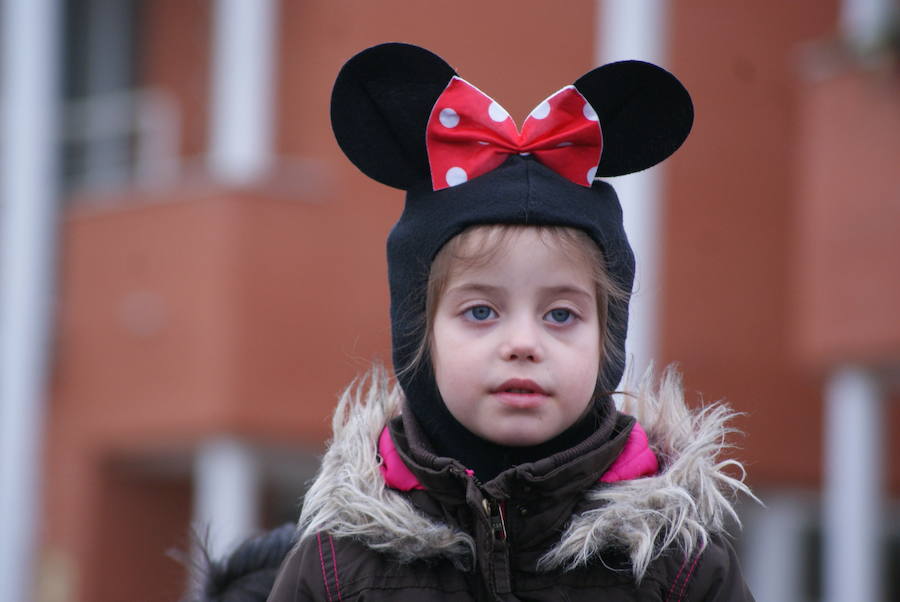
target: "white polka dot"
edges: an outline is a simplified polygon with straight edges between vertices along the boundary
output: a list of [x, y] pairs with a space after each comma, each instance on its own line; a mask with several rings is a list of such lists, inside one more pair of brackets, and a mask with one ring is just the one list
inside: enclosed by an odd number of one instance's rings
[[451, 167], [446, 173], [445, 177], [449, 186], [455, 186], [466, 182], [468, 178], [466, 171], [460, 167]]
[[483, 145], [488, 145], [489, 143], [485, 141], [480, 141], [479, 139], [478, 144]]
[[522, 156], [528, 156], [532, 154], [529, 152], [520, 152], [519, 155]]
[[544, 119], [549, 115], [551, 108], [548, 102], [545, 100], [538, 105], [530, 114], [530, 117], [537, 119]]
[[598, 121], [598, 117], [595, 111], [589, 103], [585, 103], [583, 107], [583, 113], [585, 117], [589, 120], [594, 121]]
[[439, 118], [441, 124], [445, 127], [449, 128], [453, 128], [457, 126], [460, 119], [457, 113], [451, 108], [445, 108], [440, 111]]
[[496, 122], [501, 122], [507, 119], [509, 116], [505, 109], [494, 100], [489, 107], [488, 111], [491, 119]]
[[557, 148], [572, 146], [574, 144], [573, 143], [568, 141], [564, 141], [555, 146], [557, 146]]
[[588, 185], [592, 185], [594, 181], [598, 167], [596, 166], [595, 166], [588, 170], [587, 175], [587, 179]]

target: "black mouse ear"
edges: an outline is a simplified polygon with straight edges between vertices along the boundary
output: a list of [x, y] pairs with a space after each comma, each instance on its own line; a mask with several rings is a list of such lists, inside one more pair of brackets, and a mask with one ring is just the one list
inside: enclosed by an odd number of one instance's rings
[[352, 57], [342, 68], [334, 85], [331, 101], [332, 128], [339, 145], [348, 158], [366, 175], [389, 186], [407, 190], [415, 182], [430, 178], [425, 140], [426, 126], [431, 110], [455, 72], [443, 59], [424, 49], [410, 44], [388, 43], [369, 48]]
[[636, 172], [652, 166], [668, 157], [683, 143], [691, 129], [693, 121], [693, 107], [689, 93], [671, 73], [655, 65], [640, 61], [622, 61], [608, 64], [594, 69], [577, 80], [574, 85], [597, 112], [603, 135], [603, 150], [596, 175], [610, 177]]

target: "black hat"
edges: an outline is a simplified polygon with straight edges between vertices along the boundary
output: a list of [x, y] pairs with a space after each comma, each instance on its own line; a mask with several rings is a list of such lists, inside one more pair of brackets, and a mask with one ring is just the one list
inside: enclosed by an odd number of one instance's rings
[[[610, 276], [625, 291], [632, 290], [635, 260], [624, 230], [621, 208], [612, 186], [594, 177], [623, 175], [647, 168], [670, 156], [685, 140], [693, 121], [693, 106], [686, 90], [675, 77], [660, 67], [636, 60], [611, 63], [592, 70], [538, 106], [523, 126], [522, 135], [543, 125], [550, 106], [563, 117], [565, 134], [539, 132], [544, 139], [518, 148], [516, 139], [502, 140], [504, 133], [483, 128], [504, 128], [516, 138], [515, 126], [498, 104], [465, 81], [440, 57], [420, 47], [392, 42], [366, 49], [349, 60], [342, 68], [334, 86], [331, 105], [332, 127], [341, 149], [360, 170], [377, 181], [407, 191], [404, 211], [387, 238], [394, 367], [415, 416], [433, 437], [428, 424], [449, 415], [438, 394], [427, 356], [422, 369], [407, 371], [424, 334], [425, 293], [431, 262], [445, 243], [471, 225], [486, 224], [556, 225], [577, 228], [587, 233], [602, 250]], [[629, 302], [612, 302], [608, 310], [612, 339], [622, 353], [605, 359], [600, 386], [611, 391], [623, 374]], [[462, 165], [487, 156], [487, 167], [432, 173], [432, 165], [449, 165], [439, 161], [437, 145], [442, 142], [458, 145], [451, 151]], [[584, 148], [566, 149], [568, 133], [587, 144]], [[577, 176], [559, 174], [587, 159], [590, 170], [575, 169]], [[489, 119], [471, 114], [489, 106]], [[576, 154], [561, 155], [562, 150], [576, 150]], [[467, 129], [469, 138], [455, 137]]]

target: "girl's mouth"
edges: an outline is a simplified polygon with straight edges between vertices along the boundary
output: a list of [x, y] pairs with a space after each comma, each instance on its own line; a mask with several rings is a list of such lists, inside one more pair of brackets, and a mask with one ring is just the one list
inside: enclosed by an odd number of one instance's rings
[[547, 396], [547, 392], [542, 389], [537, 383], [529, 379], [509, 379], [496, 388], [493, 393], [531, 394]]
[[548, 395], [546, 391], [535, 382], [528, 379], [510, 379], [493, 390], [492, 393], [502, 404], [518, 409], [529, 409], [538, 406], [544, 402]]

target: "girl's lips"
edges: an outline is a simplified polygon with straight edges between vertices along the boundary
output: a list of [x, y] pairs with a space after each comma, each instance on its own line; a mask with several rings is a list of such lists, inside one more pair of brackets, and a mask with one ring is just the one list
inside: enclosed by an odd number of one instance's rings
[[544, 390], [535, 382], [529, 379], [511, 379], [506, 381], [491, 392], [493, 396], [505, 405], [520, 409], [527, 409], [536, 407], [543, 403], [548, 397], [548, 393]]
[[494, 389], [491, 393], [507, 393], [530, 394], [538, 394], [546, 396], [547, 392], [543, 390], [541, 386], [531, 379], [521, 379], [515, 378], [506, 381]]
[[499, 391], [492, 394], [498, 401], [504, 405], [518, 409], [530, 409], [540, 406], [549, 397], [545, 394], [541, 393], [516, 393]]

